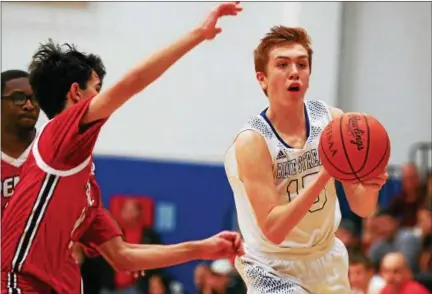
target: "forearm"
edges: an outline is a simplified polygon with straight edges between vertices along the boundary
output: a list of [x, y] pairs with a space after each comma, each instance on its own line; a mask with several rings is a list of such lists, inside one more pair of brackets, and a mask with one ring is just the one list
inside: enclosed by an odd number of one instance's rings
[[375, 189], [368, 189], [360, 185], [354, 184], [343, 184], [344, 191], [351, 210], [359, 216], [364, 217], [372, 216], [376, 211], [379, 194], [379, 191]]
[[127, 245], [131, 248], [142, 248], [140, 249], [145, 248], [165, 248], [165, 245], [153, 244], [137, 244], [127, 243]]
[[130, 91], [136, 93], [140, 91], [159, 77], [171, 66], [188, 52], [201, 43], [204, 39], [201, 30], [198, 28], [190, 31], [181, 37], [175, 42], [156, 52], [141, 62], [126, 75], [123, 79], [124, 82], [130, 84]]
[[189, 51], [199, 44], [205, 39], [200, 29], [198, 28], [189, 32], [173, 43], [151, 55], [151, 56], [140, 62], [126, 74], [122, 79], [107, 90], [98, 95], [92, 100], [87, 113], [81, 122], [87, 123], [108, 117], [130, 98], [144, 89], [158, 78], [169, 68]]
[[117, 267], [127, 271], [135, 271], [153, 269], [171, 266], [187, 262], [201, 258], [201, 253], [198, 241], [196, 242], [188, 242], [172, 245], [150, 245], [128, 244], [119, 254], [118, 260], [122, 263]]
[[330, 180], [330, 176], [326, 173], [320, 172], [314, 182], [309, 185], [291, 201], [274, 207], [270, 212], [267, 219], [266, 224], [268, 238], [273, 242], [277, 244], [281, 243], [295, 226], [301, 221], [313, 204], [314, 202], [325, 187], [326, 183]]

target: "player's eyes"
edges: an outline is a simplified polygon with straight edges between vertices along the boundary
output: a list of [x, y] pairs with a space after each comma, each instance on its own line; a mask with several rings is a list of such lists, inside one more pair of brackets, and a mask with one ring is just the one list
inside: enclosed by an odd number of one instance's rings
[[301, 68], [306, 68], [307, 66], [307, 64], [305, 63], [300, 63], [299, 66]]
[[278, 65], [277, 66], [281, 68], [284, 68], [288, 66], [288, 63], [286, 62], [281, 62], [283, 63], [278, 63]]

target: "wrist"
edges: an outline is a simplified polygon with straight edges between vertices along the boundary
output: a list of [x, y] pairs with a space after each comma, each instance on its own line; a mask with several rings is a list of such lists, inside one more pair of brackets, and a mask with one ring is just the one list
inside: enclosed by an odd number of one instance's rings
[[190, 31], [190, 34], [194, 40], [198, 43], [199, 43], [205, 40], [205, 30], [200, 27], [196, 27]]
[[187, 253], [185, 254], [189, 254], [193, 255], [194, 259], [205, 259], [205, 250], [204, 245], [202, 241], [191, 241], [186, 243], [189, 249]]
[[322, 167], [318, 175], [317, 180], [319, 183], [325, 185], [331, 178], [330, 174], [323, 168]]

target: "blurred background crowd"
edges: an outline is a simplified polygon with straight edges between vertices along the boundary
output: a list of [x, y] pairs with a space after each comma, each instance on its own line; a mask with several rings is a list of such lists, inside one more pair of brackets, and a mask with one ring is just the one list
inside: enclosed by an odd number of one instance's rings
[[[407, 163], [401, 167], [400, 178], [392, 177], [383, 189], [380, 198], [380, 206], [374, 216], [361, 219], [348, 210], [343, 211], [344, 217], [336, 234], [346, 246], [350, 254], [349, 277], [354, 293], [380, 294], [387, 283], [398, 289], [415, 281], [432, 290], [432, 170], [420, 171], [415, 163]], [[137, 277], [130, 273], [118, 273], [101, 257], [88, 259], [78, 247], [77, 254], [82, 263], [81, 265], [86, 293], [137, 294], [176, 294], [185, 293], [182, 284], [163, 270], [146, 271], [144, 276]], [[195, 267], [194, 276], [195, 293], [210, 294], [236, 294], [247, 293], [244, 284], [233, 266], [233, 260], [218, 260], [213, 262], [199, 264]], [[153, 228], [142, 225], [142, 208], [136, 198], [124, 199], [119, 216], [117, 220], [124, 232], [127, 242], [147, 244], [161, 244], [161, 239]], [[339, 199], [343, 200], [343, 191], [338, 183]]]

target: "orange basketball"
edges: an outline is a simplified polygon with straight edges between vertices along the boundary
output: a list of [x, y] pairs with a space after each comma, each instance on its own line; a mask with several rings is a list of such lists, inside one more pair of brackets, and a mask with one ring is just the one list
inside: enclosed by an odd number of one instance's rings
[[380, 122], [373, 117], [369, 115], [358, 113], [346, 113], [330, 122], [323, 131], [320, 138], [319, 151], [320, 159], [324, 167], [331, 176], [340, 181], [364, 181], [373, 178], [383, 171], [387, 165], [389, 160], [391, 147], [389, 138], [387, 132]]

